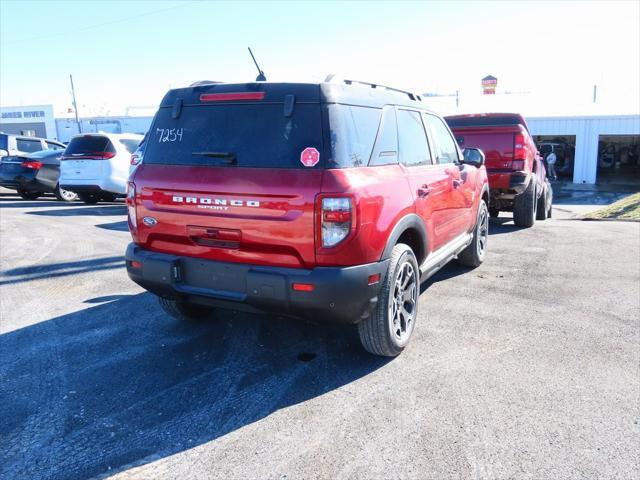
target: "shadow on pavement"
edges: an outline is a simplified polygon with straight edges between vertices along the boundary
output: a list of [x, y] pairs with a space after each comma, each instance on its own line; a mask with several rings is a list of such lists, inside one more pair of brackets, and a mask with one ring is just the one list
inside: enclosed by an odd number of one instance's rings
[[515, 226], [513, 222], [513, 218], [509, 217], [500, 217], [496, 218], [491, 218], [489, 224], [489, 235], [497, 235], [501, 234], [510, 233], [524, 229], [524, 227], [519, 227]]
[[79, 208], [70, 208], [58, 210], [43, 210], [26, 212], [26, 214], [44, 216], [107, 216], [126, 215], [127, 211], [126, 206], [121, 204], [107, 204], [99, 206], [87, 206]]
[[462, 266], [454, 260], [448, 263], [439, 270], [438, 272], [421, 284], [420, 294], [423, 294], [429, 287], [435, 283], [462, 275], [463, 275], [474, 269]]
[[7, 478], [85, 478], [115, 472], [177, 453], [210, 441], [264, 418], [280, 409], [306, 401], [359, 379], [385, 365], [390, 360], [371, 356], [363, 351], [352, 328], [320, 325], [220, 310], [215, 318], [193, 323], [180, 323], [161, 314], [153, 295], [144, 293], [59, 317], [0, 336], [0, 376], [3, 380], [3, 400], [0, 404], [3, 444], [0, 454], [0, 476]]
[[31, 201], [21, 199], [13, 197], [9, 199], [4, 198], [0, 198], [0, 209], [9, 208], [26, 208], [49, 207], [76, 207], [83, 204], [75, 202], [68, 202], [60, 201], [54, 198], [44, 198]]
[[99, 297], [95, 297], [90, 299], [85, 300], [84, 303], [95, 304], [105, 303], [114, 301], [119, 300], [133, 296], [133, 294], [117, 294], [115, 295], [108, 295]]
[[52, 264], [38, 265], [16, 268], [2, 272], [0, 272], [1, 276], [0, 285], [5, 285], [37, 280], [43, 278], [52, 278], [78, 274], [89, 272], [119, 268], [125, 268], [124, 256], [112, 256], [85, 260]]
[[126, 220], [115, 222], [100, 224], [95, 226], [98, 228], [109, 230], [118, 231], [128, 232], [129, 231], [128, 222]]

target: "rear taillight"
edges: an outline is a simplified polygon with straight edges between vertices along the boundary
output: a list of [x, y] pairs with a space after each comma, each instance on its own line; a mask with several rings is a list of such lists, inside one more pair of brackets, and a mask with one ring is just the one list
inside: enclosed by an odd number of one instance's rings
[[25, 161], [21, 163], [22, 167], [31, 169], [38, 170], [43, 167], [43, 163], [38, 161]]
[[135, 152], [131, 155], [130, 164], [131, 166], [135, 166], [142, 162], [142, 157], [139, 153]]
[[338, 197], [325, 198], [321, 200], [321, 219], [320, 223], [321, 229], [321, 243], [323, 248], [329, 248], [335, 246], [345, 239], [349, 235], [352, 226], [353, 214], [352, 202], [350, 198]]
[[135, 201], [135, 184], [132, 182], [128, 182], [127, 185], [126, 201], [128, 214], [129, 223], [129, 227], [132, 232], [136, 231], [137, 227], [137, 221]]
[[74, 154], [60, 157], [60, 160], [103, 160], [112, 158], [116, 156], [116, 152], [89, 152], [81, 154]]
[[526, 159], [527, 153], [527, 146], [525, 137], [521, 134], [515, 134], [514, 156], [514, 160], [522, 160]]

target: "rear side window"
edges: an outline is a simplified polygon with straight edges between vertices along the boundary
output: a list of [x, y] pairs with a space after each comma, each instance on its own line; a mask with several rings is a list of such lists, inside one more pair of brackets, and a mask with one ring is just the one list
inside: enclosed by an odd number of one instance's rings
[[232, 104], [185, 106], [177, 119], [172, 118], [172, 109], [164, 107], [159, 110], [145, 143], [145, 164], [162, 164], [183, 165], [288, 168], [314, 168], [304, 166], [301, 161], [301, 153], [308, 148], [314, 148], [321, 154], [315, 168], [323, 165], [321, 116], [319, 104], [296, 104], [290, 117], [285, 115], [283, 103], [263, 104]]
[[425, 130], [422, 122], [420, 113], [414, 111], [404, 110], [397, 110], [397, 121], [399, 145], [400, 161], [407, 166], [411, 166], [430, 165], [432, 162]]
[[382, 116], [375, 145], [369, 162], [369, 166], [378, 166], [394, 164], [398, 164], [398, 140], [396, 118], [395, 108], [392, 106], [384, 106]]
[[140, 142], [138, 140], [130, 139], [120, 139], [119, 141], [126, 149], [129, 153], [133, 153], [137, 148]]
[[17, 150], [23, 152], [30, 153], [39, 151], [43, 150], [42, 145], [40, 140], [16, 139], [17, 146]]
[[69, 156], [90, 155], [100, 154], [104, 152], [108, 152], [115, 153], [115, 149], [107, 137], [99, 136], [89, 135], [87, 136], [73, 137], [66, 149], [65, 155]]
[[6, 135], [0, 135], [0, 149], [5, 150], [5, 151], [8, 150], [8, 136]]
[[330, 129], [331, 159], [328, 168], [335, 168], [358, 167], [368, 165], [378, 130], [381, 113], [381, 109], [337, 104], [331, 104], [327, 106]]
[[437, 117], [428, 114], [424, 114], [427, 126], [431, 131], [435, 145], [434, 146], [434, 150], [436, 157], [436, 163], [440, 164], [455, 163], [459, 161], [458, 150], [454, 139], [444, 122]]
[[49, 142], [45, 142], [48, 150], [61, 150], [65, 148], [65, 147], [59, 145], [54, 143]]

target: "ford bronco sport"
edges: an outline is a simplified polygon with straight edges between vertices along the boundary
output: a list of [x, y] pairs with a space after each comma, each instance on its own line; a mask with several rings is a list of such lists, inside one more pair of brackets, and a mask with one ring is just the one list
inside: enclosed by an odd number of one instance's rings
[[552, 204], [553, 194], [551, 185], [547, 177], [545, 166], [524, 119], [520, 114], [508, 113], [491, 113], [450, 116], [445, 119], [453, 132], [460, 146], [467, 146], [482, 149], [486, 156], [486, 164], [491, 192], [489, 210], [491, 217], [497, 217], [501, 211], [512, 211], [515, 226], [530, 227], [538, 220], [544, 220], [552, 215]]
[[300, 84], [273, 83], [213, 84], [171, 90], [164, 97], [149, 132], [143, 157], [130, 180], [127, 198], [129, 227], [133, 238], [125, 253], [129, 278], [159, 296], [160, 305], [173, 316], [186, 319], [207, 315], [212, 308], [221, 307], [357, 324], [364, 349], [376, 355], [395, 356], [408, 344], [417, 318], [420, 283], [456, 256], [463, 265], [478, 266], [483, 260], [487, 246], [489, 193], [483, 153], [469, 148], [463, 156], [444, 121], [424, 107], [418, 95], [352, 80], [338, 83]]

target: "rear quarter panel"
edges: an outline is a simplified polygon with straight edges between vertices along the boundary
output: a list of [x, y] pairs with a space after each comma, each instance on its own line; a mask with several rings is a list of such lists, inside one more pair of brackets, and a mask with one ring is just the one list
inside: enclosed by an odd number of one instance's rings
[[[400, 165], [325, 170], [322, 185], [322, 194], [348, 195], [352, 197], [355, 207], [356, 220], [349, 237], [336, 247], [329, 249], [319, 249], [316, 257], [318, 266], [349, 266], [379, 261], [393, 228], [405, 216], [415, 212], [414, 200], [407, 181], [406, 175]], [[431, 226], [427, 224], [427, 232], [431, 238]]]

